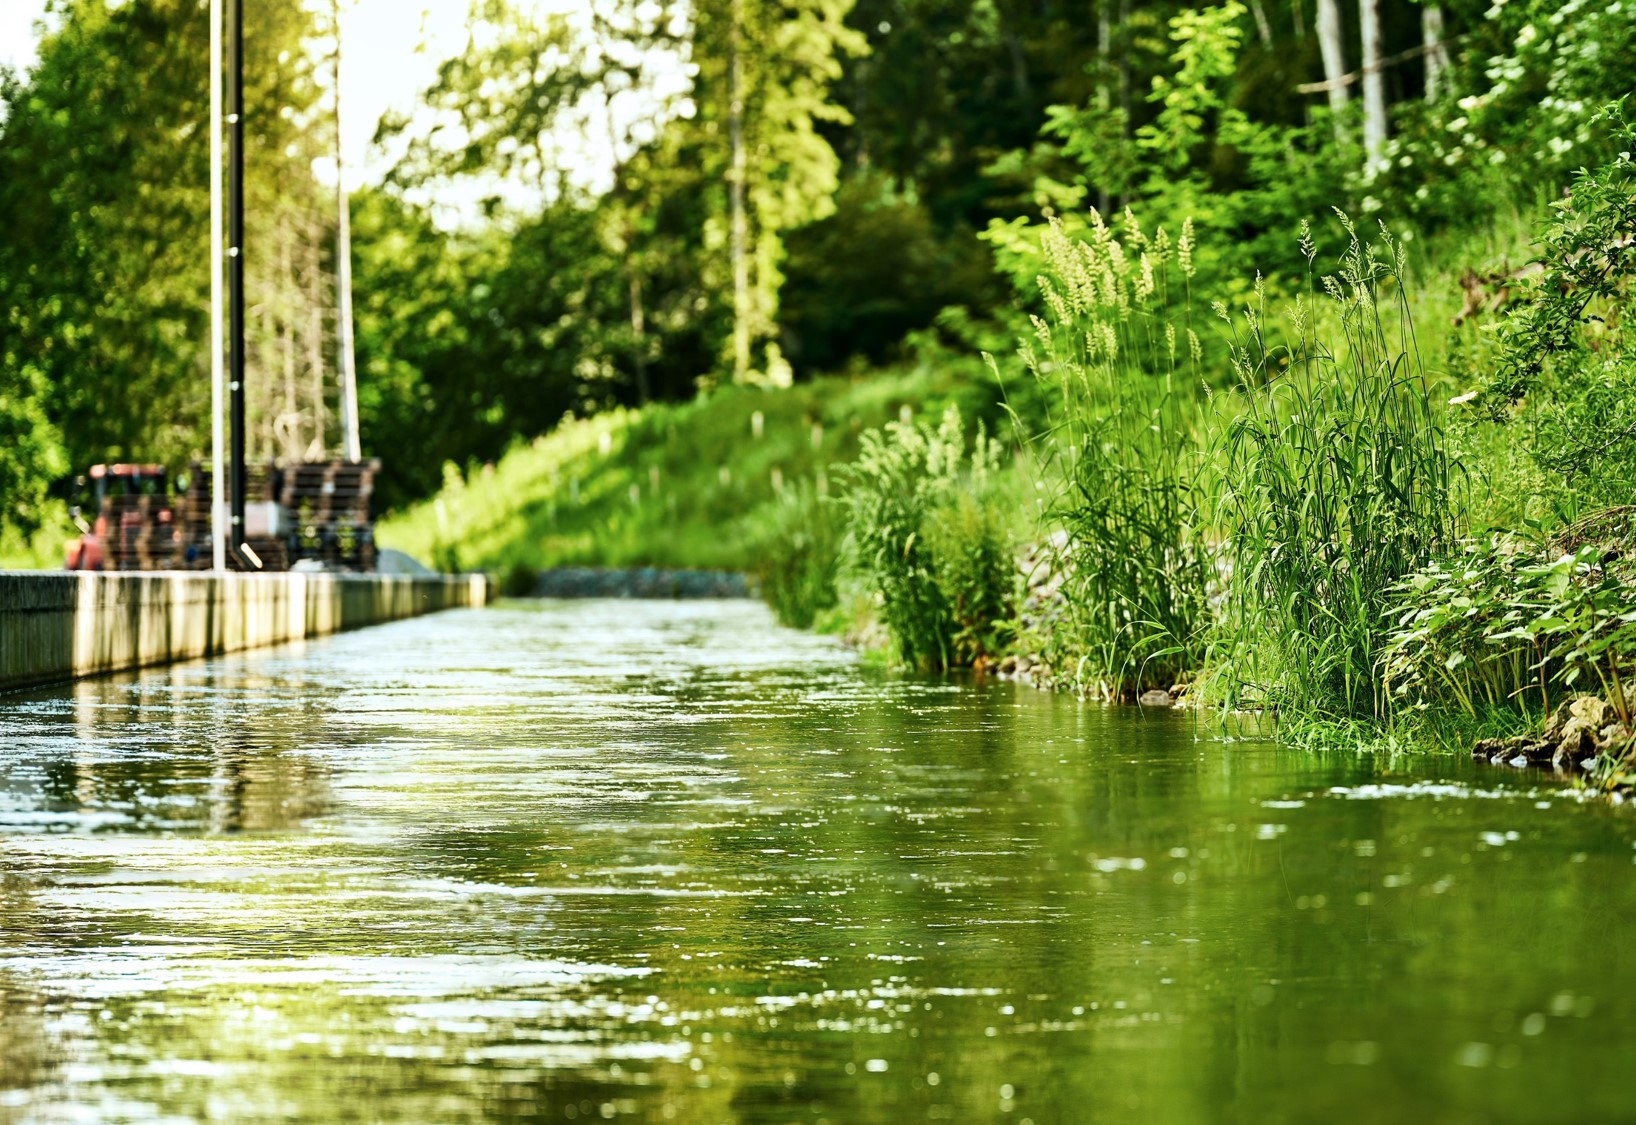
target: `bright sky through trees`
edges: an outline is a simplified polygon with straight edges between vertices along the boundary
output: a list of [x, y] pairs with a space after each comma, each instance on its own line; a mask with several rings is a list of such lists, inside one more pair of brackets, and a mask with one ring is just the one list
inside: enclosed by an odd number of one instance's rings
[[[344, 99], [344, 143], [349, 182], [362, 182], [380, 170], [367, 162], [369, 144], [381, 115], [389, 109], [413, 111], [418, 93], [435, 80], [439, 63], [464, 49], [467, 33], [468, 0], [351, 0], [343, 3], [345, 44]], [[26, 69], [35, 59], [36, 23], [43, 17], [47, 0], [0, 0], [0, 65]], [[536, 7], [561, 10], [564, 3], [535, 0]]]

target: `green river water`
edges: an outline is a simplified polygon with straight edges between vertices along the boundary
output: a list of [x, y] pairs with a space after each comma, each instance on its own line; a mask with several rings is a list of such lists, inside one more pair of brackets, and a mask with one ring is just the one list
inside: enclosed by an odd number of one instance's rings
[[1325, 757], [1229, 738], [1183, 714], [1100, 708], [1018, 687], [896, 677], [858, 664], [833, 642], [778, 629], [755, 603], [576, 602], [452, 612], [312, 643], [0, 700], [0, 1122], [156, 1121], [469, 1122], [519, 1119], [696, 1123], [1105, 1122], [1591, 1122], [1636, 1120], [1636, 816], [1532, 777], [1456, 759]]

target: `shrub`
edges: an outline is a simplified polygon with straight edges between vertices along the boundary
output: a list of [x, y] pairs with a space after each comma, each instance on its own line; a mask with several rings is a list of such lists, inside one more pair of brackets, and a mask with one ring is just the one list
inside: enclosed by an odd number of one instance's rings
[[[1568, 195], [1557, 203], [1539, 239], [1540, 274], [1522, 284], [1523, 299], [1508, 312], [1499, 329], [1496, 362], [1479, 395], [1493, 419], [1514, 420], [1530, 433], [1529, 451], [1547, 480], [1557, 482], [1549, 499], [1563, 516], [1576, 519], [1580, 509], [1628, 502], [1636, 493], [1636, 364], [1624, 353], [1622, 321], [1632, 279], [1636, 279], [1636, 164], [1626, 150], [1594, 171], [1580, 171]], [[1615, 106], [1606, 112], [1623, 144], [1636, 143], [1636, 136]]]
[[506, 597], [525, 597], [531, 595], [539, 584], [539, 571], [525, 563], [514, 563], [506, 570], [502, 583], [502, 591]]
[[876, 598], [899, 659], [906, 665], [935, 670], [971, 664], [996, 654], [1010, 625], [1016, 575], [1004, 520], [994, 499], [991, 479], [999, 464], [1000, 450], [980, 426], [968, 458], [959, 412], [951, 406], [935, 429], [926, 423], [897, 422], [863, 434], [859, 459], [844, 470], [844, 501], [854, 566]]
[[1636, 674], [1636, 608], [1629, 597], [1636, 570], [1626, 559], [1595, 544], [1556, 554], [1511, 548], [1498, 539], [1485, 545], [1469, 544], [1459, 556], [1431, 563], [1399, 584], [1392, 615], [1396, 625], [1384, 649], [1385, 677], [1397, 706], [1421, 709], [1451, 701], [1474, 718], [1492, 707], [1536, 705], [1543, 714], [1572, 693], [1597, 690], [1617, 708], [1624, 707], [1625, 688]]

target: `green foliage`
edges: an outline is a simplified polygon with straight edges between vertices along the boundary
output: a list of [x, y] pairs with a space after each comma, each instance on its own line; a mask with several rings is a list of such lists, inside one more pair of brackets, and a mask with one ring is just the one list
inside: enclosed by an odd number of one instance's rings
[[1390, 614], [1395, 626], [1382, 653], [1385, 680], [1395, 705], [1421, 710], [1452, 705], [1474, 717], [1502, 705], [1525, 708], [1544, 714], [1572, 694], [1593, 690], [1622, 708], [1625, 686], [1636, 681], [1636, 608], [1630, 595], [1636, 572], [1628, 557], [1594, 544], [1555, 554], [1525, 550], [1497, 539], [1485, 544], [1468, 544], [1460, 555], [1432, 562], [1400, 582]]
[[1622, 4], [1561, 0], [1498, 0], [1473, 22], [1472, 40], [1457, 61], [1457, 73], [1439, 117], [1444, 139], [1440, 152], [1425, 154], [1442, 162], [1441, 179], [1462, 181], [1479, 178], [1483, 164], [1499, 170], [1531, 197], [1545, 184], [1562, 185], [1577, 167], [1602, 163], [1620, 148], [1597, 121], [1603, 106], [1632, 92], [1630, 70], [1616, 61], [1636, 57], [1636, 23]]
[[1049, 315], [1035, 318], [1035, 338], [1022, 344], [1023, 363], [1047, 388], [1045, 425], [1030, 439], [1047, 477], [1063, 484], [1048, 513], [1068, 534], [1056, 566], [1065, 575], [1066, 615], [1047, 641], [1053, 661], [1086, 689], [1117, 697], [1134, 695], [1147, 686], [1168, 687], [1198, 666], [1209, 621], [1207, 589], [1212, 573], [1210, 550], [1200, 522], [1194, 413], [1186, 389], [1198, 379], [1200, 351], [1186, 294], [1194, 271], [1192, 225], [1187, 222], [1175, 241], [1161, 228], [1149, 236], [1127, 211], [1117, 234], [1093, 212], [1086, 238], [1072, 238], [1056, 223], [1043, 235], [1039, 281]]
[[[1268, 323], [1264, 301], [1245, 309], [1237, 323], [1236, 368], [1240, 385], [1218, 439], [1221, 471], [1219, 519], [1232, 574], [1226, 666], [1236, 692], [1266, 691], [1277, 705], [1308, 716], [1379, 718], [1386, 712], [1379, 671], [1389, 623], [1385, 617], [1400, 582], [1454, 542], [1462, 526], [1457, 478], [1417, 348], [1405, 292], [1401, 247], [1383, 234], [1381, 244], [1364, 246], [1343, 216], [1350, 242], [1335, 276], [1323, 277], [1324, 297], [1312, 305], [1310, 291], [1290, 310], [1288, 333], [1280, 338]], [[1327, 339], [1326, 318], [1337, 322], [1338, 340]]]
[[1004, 522], [992, 498], [992, 477], [1000, 465], [1000, 450], [980, 425], [968, 457], [960, 412], [951, 406], [935, 429], [927, 423], [893, 422], [864, 434], [858, 460], [845, 468], [843, 497], [855, 566], [879, 602], [881, 616], [893, 639], [898, 658], [908, 666], [937, 670], [965, 666], [996, 654], [1010, 625], [1016, 573]]
[[[1253, 117], [1242, 103], [1252, 80], [1244, 75], [1245, 6], [1230, 0], [1224, 4], [1181, 10], [1164, 23], [1163, 52], [1143, 104], [1111, 110], [1106, 86], [1093, 92], [1083, 106], [1051, 106], [1043, 135], [1052, 139], [1025, 157], [1015, 152], [993, 166], [993, 174], [1032, 172], [1035, 204], [1072, 237], [1089, 237], [1084, 211], [1088, 200], [1126, 198], [1125, 208], [1177, 229], [1184, 216], [1193, 226], [1190, 277], [1196, 290], [1227, 296], [1245, 290], [1251, 272], [1299, 265], [1286, 233], [1297, 218], [1315, 216], [1349, 195], [1352, 179], [1345, 170], [1355, 154], [1337, 152], [1331, 130], [1311, 123], [1283, 121], [1275, 112]], [[1027, 218], [991, 219], [984, 236], [995, 248], [997, 263], [1026, 301], [1035, 297], [1033, 264], [1047, 224]], [[1145, 113], [1141, 124], [1132, 116], [1125, 131], [1116, 130], [1109, 117]], [[1212, 356], [1205, 372], [1227, 368]], [[1212, 339], [1203, 340], [1206, 353], [1215, 352]]]
[[[206, 8], [184, 0], [59, 0], [28, 75], [0, 73], [0, 283], [0, 505], [0, 524], [19, 534], [41, 523], [41, 498], [54, 477], [103, 461], [135, 460], [183, 467], [208, 447], [208, 184]], [[308, 378], [311, 352], [324, 350], [323, 313], [330, 305], [324, 242], [335, 214], [333, 198], [312, 175], [322, 135], [310, 127], [318, 99], [313, 54], [302, 47], [317, 32], [314, 16], [299, 3], [260, 5], [247, 44], [247, 276], [253, 311], [248, 336], [250, 442], [253, 456], [323, 442], [331, 412]]]
[[713, 192], [703, 240], [722, 293], [731, 290], [734, 334], [726, 365], [740, 381], [758, 371], [774, 383], [783, 382], [788, 370], [776, 339], [786, 231], [831, 214], [840, 162], [822, 129], [851, 122], [849, 110], [829, 98], [831, 84], [842, 75], [842, 56], [865, 53], [868, 40], [844, 22], [853, 0], [700, 0], [692, 6], [694, 26], [690, 59], [696, 70], [693, 98], [698, 114], [685, 124], [708, 171], [723, 190]]
[[1238, 24], [1248, 10], [1236, 0], [1228, 0], [1222, 5], [1183, 10], [1170, 20], [1173, 74], [1155, 76], [1150, 100], [1160, 106], [1156, 120], [1136, 131], [1136, 142], [1156, 168], [1156, 179], [1190, 167], [1192, 152], [1211, 137], [1213, 119], [1231, 113], [1223, 90], [1236, 72], [1242, 31]]
[[832, 505], [819, 495], [816, 489], [805, 482], [786, 490], [776, 500], [757, 509], [758, 518], [763, 521], [763, 531], [756, 548], [757, 572], [761, 594], [782, 623], [797, 628], [810, 628], [821, 614], [838, 604], [837, 578], [841, 555], [841, 533]]
[[0, 533], [9, 528], [15, 535], [28, 536], [44, 523], [48, 483], [67, 472], [68, 466], [62, 451], [62, 438], [44, 412], [45, 386], [38, 370], [10, 359], [0, 365], [0, 498], [6, 507], [0, 513]]
[[[1477, 390], [1461, 397], [1477, 400], [1487, 416], [1529, 434], [1527, 447], [1540, 472], [1539, 484], [1549, 505], [1568, 520], [1582, 511], [1627, 502], [1636, 492], [1636, 361], [1625, 349], [1624, 313], [1636, 269], [1636, 166], [1626, 151], [1595, 170], [1578, 174], [1568, 195], [1555, 204], [1538, 240], [1539, 274], [1519, 282], [1520, 297], [1494, 332], [1490, 367]], [[1626, 144], [1636, 140], [1619, 107], [1610, 107], [1606, 115]]]
[[[1525, 397], [1554, 372], [1569, 377], [1597, 353], [1618, 349], [1621, 341], [1619, 313], [1636, 265], [1636, 166], [1627, 150], [1592, 172], [1580, 170], [1566, 197], [1551, 204], [1552, 215], [1539, 237], [1539, 259], [1544, 267], [1538, 277], [1525, 280], [1523, 302], [1508, 313], [1500, 329], [1498, 366], [1485, 389], [1496, 411]], [[1619, 106], [1606, 111], [1626, 145], [1636, 141], [1636, 133], [1625, 123]]]
[[1001, 287], [994, 275], [991, 256], [967, 227], [940, 233], [924, 203], [893, 188], [882, 176], [864, 172], [844, 183], [835, 198], [836, 213], [787, 234], [787, 280], [781, 294], [781, 337], [786, 355], [798, 375], [839, 369], [850, 360], [883, 363], [896, 357], [909, 333], [929, 327], [946, 306], [993, 307]]

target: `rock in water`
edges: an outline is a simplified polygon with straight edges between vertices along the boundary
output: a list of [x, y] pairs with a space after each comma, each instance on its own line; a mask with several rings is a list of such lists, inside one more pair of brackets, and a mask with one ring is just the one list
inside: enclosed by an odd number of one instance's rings
[[1173, 702], [1171, 695], [1162, 689], [1152, 689], [1141, 694], [1138, 700], [1139, 705], [1146, 707], [1171, 707]]

